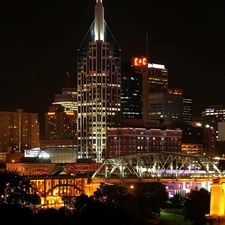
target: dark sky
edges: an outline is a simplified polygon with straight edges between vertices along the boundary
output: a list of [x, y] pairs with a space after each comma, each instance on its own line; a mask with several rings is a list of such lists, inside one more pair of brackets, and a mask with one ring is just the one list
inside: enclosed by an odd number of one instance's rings
[[[105, 20], [122, 50], [122, 62], [130, 62], [132, 55], [142, 55], [146, 54], [146, 32], [148, 30], [149, 62], [164, 64], [168, 70], [169, 76], [169, 86], [181, 88], [193, 97], [194, 116], [199, 116], [203, 109], [212, 104], [224, 104], [225, 74], [225, 20], [224, 5], [193, 1], [122, 0], [102, 0], [105, 11]], [[71, 74], [69, 86], [75, 86], [76, 80], [76, 52], [94, 18], [95, 0], [75, 0], [69, 1], [2, 1], [0, 9], [0, 51], [1, 55], [0, 66], [1, 85], [0, 92], [0, 110], [6, 110], [20, 108], [27, 112], [38, 113], [42, 117], [54, 100], [54, 95], [61, 92], [62, 87], [67, 87], [66, 72]]]

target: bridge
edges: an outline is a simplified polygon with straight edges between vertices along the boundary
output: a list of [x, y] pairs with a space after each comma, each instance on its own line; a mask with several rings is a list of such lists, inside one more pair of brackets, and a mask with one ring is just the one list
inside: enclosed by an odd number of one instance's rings
[[210, 158], [206, 156], [200, 155], [193, 155], [175, 152], [161, 151], [163, 152], [155, 152], [139, 153], [122, 156], [106, 159], [102, 164], [95, 172], [92, 176], [91, 179], [93, 183], [98, 182], [118, 183], [131, 182], [154, 182], [158, 181], [163, 182], [179, 181], [183, 182], [188, 181], [211, 182], [216, 177], [220, 177], [223, 179], [224, 174], [220, 171], [215, 161]]
[[204, 183], [206, 187], [205, 188], [209, 190], [211, 184], [215, 178], [220, 178], [221, 182], [225, 182], [225, 176], [218, 168], [217, 163], [208, 157], [200, 155], [192, 155], [174, 152], [150, 152], [146, 153], [139, 153], [106, 159], [104, 161], [101, 165], [91, 176], [87, 174], [81, 176], [63, 175], [59, 176], [29, 177], [33, 188], [42, 198], [42, 205], [46, 207], [56, 206], [60, 207], [63, 203], [62, 198], [78, 196], [82, 193], [84, 193], [91, 196], [101, 183], [115, 183], [134, 184], [138, 182], [160, 182], [165, 184], [169, 187], [174, 189], [178, 188], [183, 189], [187, 188], [190, 189], [195, 187], [197, 183]]

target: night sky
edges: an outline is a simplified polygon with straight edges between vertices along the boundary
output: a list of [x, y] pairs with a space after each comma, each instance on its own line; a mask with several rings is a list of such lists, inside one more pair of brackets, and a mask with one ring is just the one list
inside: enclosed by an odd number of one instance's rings
[[[102, 0], [105, 11], [105, 19], [109, 27], [122, 51], [122, 62], [130, 62], [133, 55], [146, 55], [146, 31], [148, 31], [148, 42], [149, 62], [164, 64], [168, 70], [170, 87], [179, 87], [192, 96], [193, 100], [193, 110], [194, 116], [200, 116], [202, 110], [209, 105], [218, 104], [225, 104], [224, 92], [225, 88], [225, 20], [224, 5], [193, 1], [168, 1], [138, 0]], [[76, 57], [77, 49], [82, 41], [94, 18], [95, 0], [75, 0], [71, 1], [3, 1], [0, 8], [0, 51], [1, 55], [0, 64], [1, 85], [0, 92], [0, 110], [6, 110], [21, 108], [26, 112], [38, 113], [41, 118], [54, 100], [54, 95], [61, 93], [61, 89], [67, 86], [67, 71], [71, 74], [69, 82], [69, 87], [76, 87]]]

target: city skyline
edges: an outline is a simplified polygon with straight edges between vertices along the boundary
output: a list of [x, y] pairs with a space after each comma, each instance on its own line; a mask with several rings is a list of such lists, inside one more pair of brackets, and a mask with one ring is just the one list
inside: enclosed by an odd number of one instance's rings
[[[221, 5], [210, 5], [197, 3], [184, 6], [177, 4], [161, 3], [145, 0], [141, 1], [131, 0], [128, 5], [123, 5], [117, 0], [103, 0], [106, 21], [119, 45], [122, 53], [122, 62], [130, 62], [133, 55], [145, 55], [148, 47], [149, 62], [164, 64], [168, 70], [169, 82], [169, 87], [176, 87], [181, 88], [193, 97], [193, 115], [197, 117], [206, 106], [225, 103], [222, 97], [223, 84], [225, 81], [223, 61], [225, 54], [225, 46], [224, 42], [225, 32], [223, 27], [224, 16]], [[30, 3], [3, 3], [0, 45], [2, 56], [0, 67], [2, 77], [1, 100], [1, 110], [7, 110], [21, 108], [26, 112], [38, 113], [42, 118], [54, 100], [55, 94], [61, 93], [61, 89], [68, 86], [76, 87], [76, 76], [77, 50], [93, 19], [96, 0], [79, 1], [72, 3], [43, 3], [39, 2], [34, 6]], [[68, 83], [67, 72], [71, 74]], [[148, 32], [148, 43], [145, 37]]]

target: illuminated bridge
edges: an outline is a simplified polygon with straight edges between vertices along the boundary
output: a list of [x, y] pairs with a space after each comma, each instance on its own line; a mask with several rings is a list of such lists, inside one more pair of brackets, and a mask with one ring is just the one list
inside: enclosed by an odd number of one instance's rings
[[101, 183], [121, 183], [129, 185], [139, 182], [160, 182], [166, 185], [169, 193], [174, 193], [174, 190], [182, 190], [186, 191], [195, 188], [196, 186], [203, 187], [209, 190], [214, 179], [219, 177], [221, 182], [225, 182], [225, 176], [218, 168], [215, 161], [205, 156], [197, 155], [193, 155], [171, 152], [150, 152], [146, 153], [140, 153], [112, 158], [106, 159], [99, 168], [95, 171], [91, 177], [86, 174], [80, 176], [63, 175], [57, 176], [29, 177], [33, 190], [37, 192], [41, 197], [42, 201], [42, 207], [61, 207], [63, 203], [63, 198], [77, 196], [84, 193], [90, 196], [94, 193]]
[[216, 177], [223, 177], [223, 173], [219, 170], [215, 161], [208, 157], [201, 155], [193, 155], [174, 152], [150, 152], [146, 153], [140, 153], [106, 159], [94, 174], [93, 174], [91, 179], [93, 183], [98, 182], [118, 183], [127, 182], [153, 182], [158, 181], [163, 182], [178, 181], [185, 182], [189, 181], [210, 182]]

